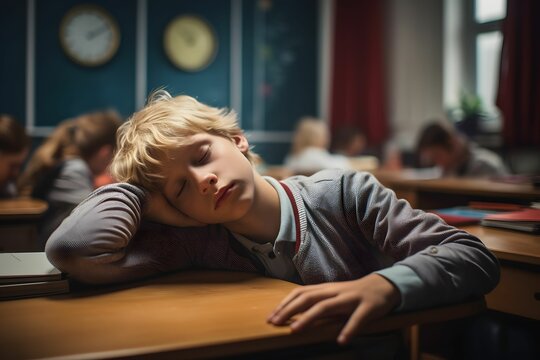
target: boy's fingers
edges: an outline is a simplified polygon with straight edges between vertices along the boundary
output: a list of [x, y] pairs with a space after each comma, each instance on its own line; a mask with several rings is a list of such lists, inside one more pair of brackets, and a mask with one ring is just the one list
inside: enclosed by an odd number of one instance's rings
[[197, 227], [206, 226], [207, 224], [198, 221], [190, 217], [172, 204], [160, 192], [147, 192], [147, 199], [143, 213], [145, 217], [153, 221], [177, 227]]
[[302, 287], [300, 287], [292, 290], [277, 306], [273, 312], [274, 313], [278, 312], [279, 311], [294, 299], [300, 295], [304, 290], [306, 288]]
[[314, 321], [320, 318], [342, 314], [348, 314], [353, 310], [350, 308], [355, 306], [343, 301], [342, 299], [336, 298], [330, 298], [319, 302], [299, 317], [299, 319], [292, 324], [291, 327], [294, 331], [299, 331], [306, 328], [313, 324]]
[[319, 287], [316, 285], [314, 286], [304, 286], [293, 289], [276, 307], [271, 313], [268, 317], [268, 321], [269, 320], [278, 313], [293, 300], [304, 293], [315, 290]]
[[360, 304], [355, 310], [352, 314], [340, 333], [337, 340], [339, 344], [344, 344], [348, 343], [353, 336], [373, 317], [372, 309], [368, 306]]
[[277, 312], [275, 312], [273, 316], [269, 318], [269, 321], [277, 325], [280, 325], [284, 323], [289, 319], [295, 315], [304, 311], [310, 308], [315, 304], [329, 297], [333, 297], [335, 295], [333, 293], [317, 291], [313, 291], [309, 292], [305, 292], [299, 295], [294, 298]]

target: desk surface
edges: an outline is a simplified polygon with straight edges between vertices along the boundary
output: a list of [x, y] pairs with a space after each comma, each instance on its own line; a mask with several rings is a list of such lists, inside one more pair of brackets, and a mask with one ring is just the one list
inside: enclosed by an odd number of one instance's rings
[[499, 259], [535, 265], [540, 265], [540, 235], [535, 235], [522, 232], [487, 227], [479, 225], [472, 225], [468, 226], [460, 226], [460, 228], [478, 237]]
[[525, 183], [521, 184], [515, 183], [507, 183], [486, 179], [460, 178], [422, 179], [417, 179], [407, 176], [405, 172], [378, 171], [372, 172], [378, 180], [386, 186], [392, 188], [406, 188], [418, 191], [432, 191], [465, 195], [480, 195], [507, 198], [514, 198], [530, 200], [531, 201], [540, 199], [540, 189], [536, 188], [530, 183]]
[[[184, 272], [150, 280], [129, 288], [115, 289], [87, 294], [74, 294], [0, 302], [0, 358], [68, 357], [77, 354], [77, 359], [158, 354], [171, 355], [178, 358], [190, 358], [222, 356], [269, 350], [335, 340], [340, 324], [335, 322], [322, 324], [315, 329], [304, 333], [291, 334], [288, 327], [277, 327], [266, 323], [266, 316], [296, 284], [251, 274], [231, 272]], [[484, 300], [474, 302], [391, 316], [370, 325], [364, 332], [376, 332], [402, 328], [416, 323], [442, 321], [471, 315], [485, 309]]]
[[27, 198], [14, 198], [12, 199], [0, 199], [0, 219], [10, 219], [14, 217], [29, 217], [38, 216], [44, 213], [47, 209], [48, 205], [45, 201], [37, 199]]

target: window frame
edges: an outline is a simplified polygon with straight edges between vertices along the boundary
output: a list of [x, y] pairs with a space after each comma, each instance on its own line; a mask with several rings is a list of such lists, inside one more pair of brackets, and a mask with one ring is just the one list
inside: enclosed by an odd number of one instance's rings
[[476, 43], [478, 35], [491, 32], [498, 31], [502, 33], [502, 29], [504, 18], [481, 23], [476, 21], [475, 12], [476, 4], [476, 0], [466, 1], [465, 12], [466, 19], [465, 24], [466, 29], [465, 34], [465, 87], [469, 93], [477, 94], [478, 77], [477, 60], [477, 52]]

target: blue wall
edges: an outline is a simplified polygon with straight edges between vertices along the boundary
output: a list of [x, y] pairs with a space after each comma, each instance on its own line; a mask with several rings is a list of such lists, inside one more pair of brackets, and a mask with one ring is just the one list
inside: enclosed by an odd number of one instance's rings
[[[35, 30], [34, 123], [37, 128], [53, 126], [62, 120], [89, 111], [112, 107], [126, 117], [136, 110], [136, 76], [145, 76], [147, 93], [159, 87], [165, 87], [173, 94], [189, 94], [210, 105], [231, 107], [231, 81], [240, 81], [231, 77], [231, 25], [231, 12], [232, 2], [225, 0], [154, 0], [146, 2], [147, 39], [146, 74], [136, 74], [136, 34], [137, 0], [90, 1], [108, 10], [117, 21], [121, 32], [121, 41], [118, 53], [110, 62], [96, 68], [84, 67], [74, 63], [63, 53], [58, 38], [59, 24], [64, 15], [72, 6], [89, 1], [59, 0], [35, 0]], [[269, 163], [279, 163], [290, 146], [286, 140], [267, 140], [264, 135], [274, 131], [291, 131], [299, 117], [306, 115], [317, 115], [318, 73], [318, 2], [314, 0], [276, 0], [272, 1], [244, 0], [241, 4], [242, 40], [241, 107], [238, 111], [243, 129], [258, 132], [254, 149]], [[11, 113], [24, 122], [26, 114], [26, 83], [27, 1], [3, 0], [0, 4], [0, 44], [2, 51], [0, 75], [0, 112]], [[206, 19], [217, 32], [219, 47], [215, 60], [204, 70], [192, 74], [175, 68], [166, 57], [162, 45], [163, 30], [171, 19], [185, 13], [196, 14]]]
[[[229, 93], [230, 83], [229, 73], [230, 65], [230, 2], [219, 0], [193, 1], [156, 0], [148, 2], [148, 91], [164, 86], [173, 94], [184, 94], [192, 96], [209, 105], [222, 107], [230, 105]], [[179, 70], [167, 59], [163, 47], [163, 31], [169, 22], [180, 14], [195, 14], [201, 16], [212, 26], [218, 37], [218, 51], [214, 60], [208, 67], [201, 71], [192, 73]]]
[[0, 46], [1, 51], [0, 62], [0, 112], [11, 114], [23, 122], [25, 114], [25, 93], [26, 71], [25, 65], [26, 51], [26, 5], [24, 1], [12, 0], [3, 0], [1, 4], [0, 17]]
[[121, 32], [121, 40], [119, 50], [113, 59], [105, 65], [97, 67], [84, 67], [73, 62], [64, 54], [59, 42], [58, 31], [62, 17], [73, 5], [87, 2], [83, 1], [36, 1], [36, 44], [35, 79], [36, 115], [35, 122], [36, 126], [51, 126], [66, 118], [85, 112], [106, 108], [114, 108], [124, 115], [130, 114], [135, 109], [135, 18], [135, 2], [131, 0], [99, 1], [92, 2], [106, 8], [117, 21]]

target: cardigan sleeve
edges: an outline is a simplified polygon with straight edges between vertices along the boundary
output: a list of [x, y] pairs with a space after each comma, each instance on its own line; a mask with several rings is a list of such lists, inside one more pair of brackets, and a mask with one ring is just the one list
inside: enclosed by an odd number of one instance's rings
[[232, 236], [224, 227], [217, 225], [181, 228], [144, 221], [141, 216], [146, 194], [144, 190], [136, 186], [124, 183], [103, 186], [95, 191], [77, 207], [73, 211], [54, 232], [47, 242], [45, 250], [51, 263], [74, 279], [85, 283], [104, 284], [135, 280], [167, 272], [190, 268], [224, 269], [229, 270], [256, 271], [251, 261], [233, 251], [230, 245]]
[[372, 175], [365, 173], [350, 173], [344, 177], [345, 186], [361, 196], [351, 196], [351, 202], [347, 206], [354, 207], [358, 222], [366, 239], [370, 239], [375, 247], [394, 260], [394, 264], [388, 268], [376, 271], [396, 285], [400, 291], [402, 299], [399, 311], [461, 301], [486, 294], [495, 287], [499, 279], [499, 265], [496, 258], [479, 239], [468, 233], [447, 224], [436, 215], [412, 208], [407, 201], [397, 198], [394, 192], [381, 185]]

